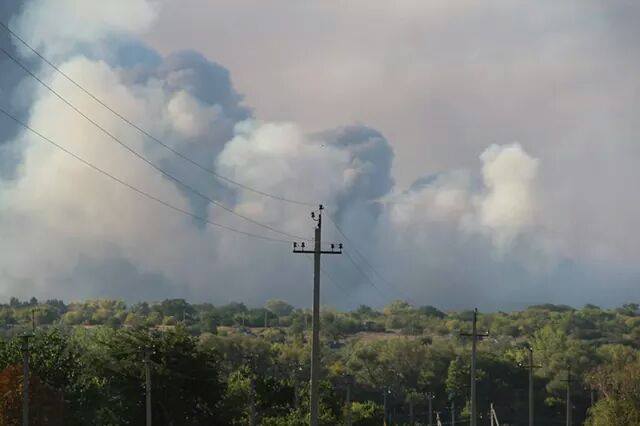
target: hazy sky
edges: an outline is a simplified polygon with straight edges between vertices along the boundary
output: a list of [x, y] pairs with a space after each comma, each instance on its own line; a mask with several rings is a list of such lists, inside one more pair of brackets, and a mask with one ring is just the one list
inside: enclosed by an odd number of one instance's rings
[[[613, 305], [640, 299], [640, 198], [634, 187], [640, 180], [640, 44], [640, 4], [633, 1], [356, 1], [173, 1], [117, 0], [101, 3], [66, 0], [32, 0], [6, 3], [0, 10], [3, 21], [92, 93], [145, 130], [207, 168], [251, 187], [292, 199], [327, 203], [328, 212], [352, 241], [346, 245], [358, 268], [345, 255], [324, 258], [324, 268], [336, 283], [325, 282], [324, 303], [344, 307], [365, 303], [379, 305], [397, 297], [442, 307], [508, 308], [542, 302]], [[206, 226], [139, 197], [0, 117], [0, 167], [1, 297], [122, 297], [129, 300], [183, 297], [220, 303], [238, 299], [257, 304], [274, 297], [308, 306], [312, 263], [290, 253], [290, 245], [264, 242]], [[169, 152], [119, 119], [3, 33], [1, 43], [66, 99], [128, 145], [196, 190], [177, 185], [131, 154], [3, 57], [0, 85], [1, 104], [42, 133], [113, 174], [187, 211], [244, 231], [283, 238], [255, 222], [295, 235], [311, 235], [310, 207], [277, 201], [220, 181]], [[345, 240], [327, 220], [325, 238]], [[376, 288], [360, 275], [358, 267], [370, 276]], [[229, 214], [231, 208], [252, 221]], [[225, 206], [213, 207], [206, 198]]]

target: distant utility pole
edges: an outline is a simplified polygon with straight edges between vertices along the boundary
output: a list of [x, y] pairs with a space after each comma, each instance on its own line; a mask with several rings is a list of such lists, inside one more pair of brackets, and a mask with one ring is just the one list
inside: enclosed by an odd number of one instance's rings
[[571, 366], [572, 365], [568, 364], [567, 369], [567, 379], [562, 381], [567, 382], [566, 395], [566, 426], [572, 426], [572, 417], [571, 394], [571, 384], [573, 380], [571, 372]]
[[36, 330], [36, 314], [37, 308], [33, 308], [35, 309], [32, 309], [32, 330], [34, 334]]
[[151, 398], [151, 383], [150, 360], [150, 350], [146, 347], [144, 356], [145, 376], [145, 385], [146, 407], [146, 426], [152, 426], [152, 421]]
[[22, 388], [23, 395], [22, 418], [22, 422], [23, 426], [29, 426], [29, 382], [30, 378], [29, 367], [30, 354], [29, 349], [29, 338], [33, 337], [33, 334], [27, 333], [21, 335], [22, 343], [21, 347], [23, 355], [23, 390]]
[[413, 400], [411, 399], [409, 399], [409, 420], [410, 418], [409, 424], [412, 426], [414, 426], [414, 407]]
[[351, 392], [351, 388], [353, 381], [353, 377], [351, 376], [347, 376], [346, 379], [346, 422], [345, 420], [346, 426], [351, 426], [352, 424], [352, 415]]
[[252, 372], [250, 382], [250, 396], [249, 394], [250, 402], [250, 414], [249, 425], [251, 426], [255, 426], [256, 424], [256, 418], [255, 395], [255, 377]]
[[427, 393], [428, 409], [427, 425], [429, 426], [433, 426], [432, 421], [433, 420], [432, 401], [434, 399], [434, 395], [431, 393]]
[[473, 318], [472, 333], [460, 333], [461, 336], [472, 337], [472, 349], [471, 372], [471, 417], [470, 426], [477, 426], [477, 410], [476, 387], [476, 374], [477, 352], [477, 342], [484, 337], [488, 337], [489, 333], [477, 333], [477, 319], [478, 311], [476, 307], [473, 312]]
[[322, 251], [321, 240], [322, 214], [324, 207], [320, 204], [316, 219], [316, 212], [311, 213], [312, 219], [317, 222], [314, 239], [315, 245], [314, 250], [306, 250], [304, 241], [300, 243], [300, 250], [297, 243], [293, 242], [293, 253], [314, 254], [314, 276], [313, 299], [312, 338], [311, 371], [310, 420], [310, 426], [318, 426], [320, 358], [320, 277], [321, 254], [341, 254], [343, 245], [339, 243], [337, 251], [335, 248], [335, 244], [331, 244], [331, 250], [326, 251]]
[[389, 392], [388, 388], [385, 388], [383, 392], [383, 426], [387, 426], [388, 422], [388, 406], [387, 397]]
[[455, 403], [453, 399], [451, 402], [451, 416], [450, 414], [451, 420], [451, 424], [454, 425], [455, 425]]
[[533, 356], [533, 348], [530, 346], [527, 347], [528, 353], [528, 365], [524, 365], [520, 364], [520, 366], [528, 369], [529, 381], [529, 418], [529, 426], [534, 426], [534, 377], [533, 372], [535, 368], [541, 368], [541, 365], [534, 365]]

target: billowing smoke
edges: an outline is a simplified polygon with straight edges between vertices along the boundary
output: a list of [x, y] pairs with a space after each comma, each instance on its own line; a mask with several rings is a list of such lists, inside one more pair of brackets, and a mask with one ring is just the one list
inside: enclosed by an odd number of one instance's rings
[[[163, 56], [136, 39], [154, 22], [158, 4], [144, 0], [93, 2], [32, 0], [2, 16], [27, 42], [58, 64], [61, 70], [125, 117], [199, 164], [197, 168], [131, 127], [43, 63], [16, 40], [3, 39], [3, 45], [38, 74], [41, 79], [120, 140], [190, 186], [193, 191], [173, 182], [131, 154], [34, 80], [15, 72], [15, 64], [3, 59], [1, 68], [12, 74], [2, 82], [3, 108], [9, 107], [36, 130], [112, 174], [181, 209], [246, 232], [277, 238], [284, 237], [209, 203], [200, 193], [267, 227], [298, 236], [311, 237], [310, 206], [285, 202], [277, 197], [326, 206], [325, 241], [345, 241], [349, 255], [370, 278], [365, 279], [346, 256], [327, 256], [323, 265], [335, 283], [325, 282], [324, 303], [348, 307], [363, 303], [380, 305], [396, 297], [448, 307], [470, 306], [471, 302], [486, 306], [545, 301], [567, 293], [564, 283], [588, 276], [583, 285], [594, 287], [607, 268], [592, 268], [566, 235], [567, 224], [557, 224], [544, 213], [560, 203], [555, 193], [541, 190], [546, 180], [544, 163], [523, 146], [508, 140], [477, 153], [475, 165], [426, 175], [405, 190], [397, 187], [392, 176], [393, 147], [379, 131], [360, 124], [309, 133], [296, 123], [264, 121], [255, 116], [234, 88], [228, 70], [194, 51], [179, 51]], [[257, 304], [275, 296], [306, 306], [310, 300], [311, 262], [290, 252], [290, 245], [263, 241], [203, 224], [147, 200], [82, 164], [23, 129], [13, 127], [2, 136], [2, 172], [0, 226], [4, 249], [0, 259], [1, 295], [47, 297], [120, 297], [131, 300], [179, 297], [223, 303], [235, 299]], [[247, 186], [278, 196], [274, 199], [216, 179], [207, 169]], [[352, 241], [346, 242], [331, 222], [335, 221]], [[620, 280], [624, 287], [634, 276], [632, 271]], [[377, 268], [372, 272], [360, 256]]]
[[537, 160], [530, 157], [518, 143], [510, 146], [502, 146], [492, 145], [480, 157], [483, 163], [482, 174], [487, 193], [478, 199], [479, 220], [481, 225], [489, 229], [493, 236], [494, 243], [502, 250], [506, 250], [516, 237], [533, 225], [536, 205], [534, 186], [537, 175]]

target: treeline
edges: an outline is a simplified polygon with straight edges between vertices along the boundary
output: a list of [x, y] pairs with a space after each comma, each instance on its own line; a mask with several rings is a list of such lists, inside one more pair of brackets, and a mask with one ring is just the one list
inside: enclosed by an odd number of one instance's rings
[[[22, 335], [37, 326], [30, 343], [33, 377], [31, 398], [35, 419], [47, 419], [46, 424], [80, 424], [122, 425], [144, 424], [144, 356], [148, 354], [152, 380], [154, 424], [247, 424], [296, 425], [307, 424], [308, 398], [310, 312], [277, 300], [267, 302], [264, 307], [250, 308], [239, 302], [225, 305], [191, 304], [179, 299], [129, 305], [120, 301], [102, 300], [67, 303], [58, 300], [22, 302], [16, 299], [0, 306], [0, 372], [0, 426], [20, 419]], [[616, 309], [601, 309], [590, 304], [580, 309], [559, 305], [537, 305], [521, 311], [481, 314], [478, 328], [491, 334], [479, 344], [478, 404], [483, 417], [492, 403], [502, 423], [527, 424], [527, 371], [521, 365], [527, 362], [527, 346], [533, 347], [537, 368], [535, 384], [536, 424], [558, 424], [564, 420], [567, 365], [571, 365], [575, 380], [572, 384], [574, 421], [597, 425], [640, 425], [640, 312], [638, 304], [628, 304]], [[349, 312], [322, 310], [323, 357], [322, 424], [330, 425], [344, 423], [346, 386], [351, 387], [351, 417], [356, 425], [381, 424], [384, 393], [393, 424], [426, 423], [428, 393], [434, 395], [433, 407], [445, 422], [451, 415], [452, 405], [458, 420], [468, 415], [470, 347], [460, 332], [470, 330], [472, 311], [444, 312], [430, 306], [416, 307], [398, 300], [379, 310], [364, 306]]]

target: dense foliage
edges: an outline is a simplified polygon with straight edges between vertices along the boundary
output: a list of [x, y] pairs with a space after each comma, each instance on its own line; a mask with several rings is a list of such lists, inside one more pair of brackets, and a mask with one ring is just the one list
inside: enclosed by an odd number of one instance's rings
[[[9, 304], [0, 305], [0, 425], [19, 424], [21, 394], [22, 334], [37, 329], [30, 343], [32, 374], [31, 399], [33, 424], [64, 424], [135, 425], [145, 423], [145, 366], [152, 376], [152, 405], [155, 424], [224, 425], [258, 424], [269, 425], [301, 425], [307, 423], [308, 399], [310, 311], [295, 308], [282, 301], [270, 301], [262, 308], [249, 308], [240, 302], [226, 305], [192, 304], [180, 299], [130, 305], [108, 299], [66, 304], [59, 300], [22, 302], [12, 298]], [[590, 425], [640, 425], [640, 310], [637, 304], [630, 304], [609, 311], [590, 305], [580, 309], [555, 305], [533, 306], [519, 312], [481, 314], [478, 327], [491, 333], [479, 345], [478, 402], [484, 425], [490, 403], [494, 405], [501, 423], [526, 424], [527, 416], [527, 346], [534, 348], [535, 363], [542, 366], [535, 371], [536, 416], [538, 424], [559, 424], [564, 421], [567, 365], [571, 364], [574, 423], [586, 422]], [[452, 406], [459, 420], [468, 414], [470, 344], [459, 332], [470, 330], [471, 312], [443, 312], [431, 306], [417, 307], [397, 300], [380, 311], [364, 306], [348, 313], [326, 309], [322, 312], [323, 364], [324, 368], [321, 405], [322, 423], [328, 425], [344, 423], [346, 386], [351, 386], [351, 416], [355, 425], [381, 425], [383, 394], [387, 393], [387, 404], [393, 424], [426, 423], [427, 394], [434, 394], [433, 407], [445, 421], [450, 418]]]

